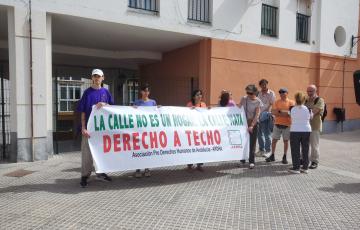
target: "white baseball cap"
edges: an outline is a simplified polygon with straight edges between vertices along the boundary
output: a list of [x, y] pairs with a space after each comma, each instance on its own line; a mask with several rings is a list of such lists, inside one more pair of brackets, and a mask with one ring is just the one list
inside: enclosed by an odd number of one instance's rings
[[102, 70], [98, 69], [93, 69], [92, 72], [92, 76], [95, 75], [104, 76], [104, 74]]

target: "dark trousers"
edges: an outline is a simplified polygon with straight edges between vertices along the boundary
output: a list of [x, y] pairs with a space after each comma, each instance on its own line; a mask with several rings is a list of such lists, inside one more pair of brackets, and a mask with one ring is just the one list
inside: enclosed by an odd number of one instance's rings
[[253, 132], [248, 134], [250, 134], [249, 153], [249, 163], [255, 163], [255, 157], [256, 143], [258, 132], [258, 124], [253, 127]]
[[[291, 153], [293, 165], [294, 170], [295, 169], [300, 169], [300, 159], [301, 157], [303, 161], [303, 169], [308, 169], [309, 161], [309, 146], [310, 132], [290, 132], [290, 137]], [[301, 148], [302, 157], [300, 155], [300, 146]]]

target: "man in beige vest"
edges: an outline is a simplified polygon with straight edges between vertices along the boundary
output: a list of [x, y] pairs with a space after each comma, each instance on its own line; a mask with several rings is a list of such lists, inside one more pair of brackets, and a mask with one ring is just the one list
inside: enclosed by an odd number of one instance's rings
[[309, 168], [311, 169], [315, 169], [318, 167], [319, 161], [319, 154], [320, 156], [319, 146], [320, 134], [322, 130], [322, 122], [321, 115], [323, 114], [325, 105], [324, 100], [317, 95], [317, 87], [314, 85], [309, 85], [307, 89], [308, 98], [305, 104], [308, 108], [312, 110], [313, 114], [313, 118], [310, 123], [311, 125], [312, 131], [310, 137], [310, 145], [311, 149], [310, 158], [311, 164]]

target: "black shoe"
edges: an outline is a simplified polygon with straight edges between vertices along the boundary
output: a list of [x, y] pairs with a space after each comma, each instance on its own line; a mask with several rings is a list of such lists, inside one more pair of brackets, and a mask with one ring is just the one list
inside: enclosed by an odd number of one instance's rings
[[275, 157], [273, 153], [272, 155], [270, 155], [267, 159], [266, 157], [266, 162], [271, 162], [275, 161]]
[[309, 167], [309, 169], [316, 169], [318, 166], [318, 164], [314, 162], [313, 161]]
[[282, 159], [282, 163], [284, 164], [288, 164], [287, 158], [285, 154]]
[[81, 186], [83, 188], [87, 187], [88, 183], [87, 181], [88, 177], [84, 176], [85, 177], [81, 177], [80, 187]]
[[240, 160], [241, 163], [244, 164], [246, 163], [246, 160]]
[[98, 173], [100, 174], [96, 174], [96, 179], [99, 180], [109, 182], [113, 181], [112, 180], [107, 174], [103, 173]]

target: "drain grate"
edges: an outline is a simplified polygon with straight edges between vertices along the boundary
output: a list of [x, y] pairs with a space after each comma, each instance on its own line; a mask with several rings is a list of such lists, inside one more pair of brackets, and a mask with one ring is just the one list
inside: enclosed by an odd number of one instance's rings
[[5, 174], [4, 175], [4, 176], [13, 177], [22, 177], [33, 173], [36, 171], [32, 171], [21, 169], [19, 170], [18, 170]]

